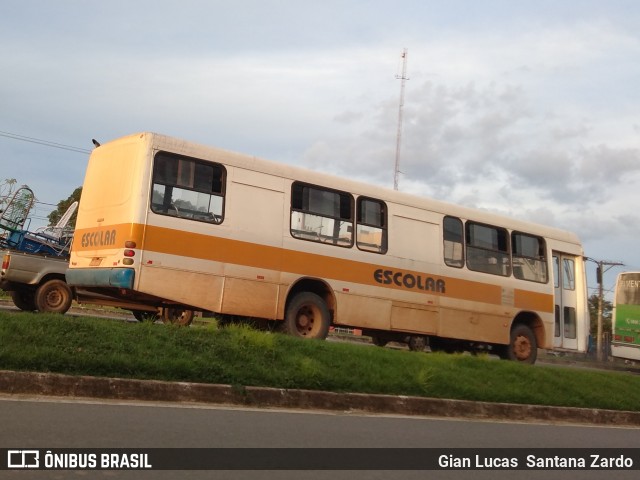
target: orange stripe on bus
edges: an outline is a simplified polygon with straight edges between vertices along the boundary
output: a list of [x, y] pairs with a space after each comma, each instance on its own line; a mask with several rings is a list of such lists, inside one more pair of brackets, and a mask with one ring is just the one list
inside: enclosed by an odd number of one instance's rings
[[519, 309], [546, 312], [554, 312], [554, 299], [553, 295], [546, 294], [516, 289], [514, 292], [514, 306]]
[[[381, 286], [398, 290], [416, 292], [496, 305], [502, 305], [502, 286], [448, 277], [438, 276], [430, 273], [396, 269], [380, 265], [241, 241], [154, 226], [134, 224], [123, 224], [113, 226], [80, 230], [76, 231], [76, 238], [89, 238], [84, 235], [99, 235], [101, 230], [110, 229], [115, 231], [117, 246], [104, 247], [84, 246], [86, 242], [74, 243], [73, 251], [92, 253], [97, 249], [110, 250], [114, 248], [124, 248], [124, 241], [133, 240], [146, 251], [239, 265], [274, 271], [279, 271], [372, 286]], [[514, 293], [514, 304], [516, 308], [548, 312], [553, 312], [553, 295], [516, 289]], [[442, 282], [443, 292], [429, 286], [438, 281]]]

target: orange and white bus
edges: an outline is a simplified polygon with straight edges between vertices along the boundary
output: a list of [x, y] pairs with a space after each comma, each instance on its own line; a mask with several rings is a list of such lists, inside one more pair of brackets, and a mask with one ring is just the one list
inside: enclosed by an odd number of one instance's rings
[[113, 298], [115, 304], [134, 305], [138, 313], [159, 308], [166, 312], [196, 311], [260, 319], [280, 326], [286, 333], [309, 338], [325, 338], [331, 326], [361, 329], [380, 346], [390, 341], [406, 342], [413, 349], [456, 351], [484, 349], [509, 359], [534, 363], [538, 348], [586, 351], [589, 323], [583, 250], [578, 237], [568, 232], [390, 190], [152, 133], [130, 135], [97, 147], [90, 156], [82, 193], [67, 278], [70, 284]]

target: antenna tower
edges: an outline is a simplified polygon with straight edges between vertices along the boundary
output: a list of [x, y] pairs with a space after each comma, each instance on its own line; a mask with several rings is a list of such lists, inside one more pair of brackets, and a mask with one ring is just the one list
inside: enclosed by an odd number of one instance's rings
[[401, 56], [403, 63], [401, 75], [396, 75], [396, 79], [401, 80], [401, 86], [398, 119], [398, 123], [396, 147], [395, 161], [394, 178], [394, 190], [398, 190], [399, 177], [400, 173], [400, 155], [402, 131], [403, 115], [404, 100], [405, 84], [408, 79], [406, 76], [408, 51], [405, 47]]

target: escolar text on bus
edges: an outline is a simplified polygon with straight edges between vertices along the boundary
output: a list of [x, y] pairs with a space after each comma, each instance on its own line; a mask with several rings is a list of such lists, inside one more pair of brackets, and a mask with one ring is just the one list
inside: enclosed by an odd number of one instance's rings
[[431, 277], [424, 277], [421, 275], [416, 275], [399, 271], [380, 269], [375, 270], [373, 275], [376, 282], [385, 285], [389, 285], [393, 284], [397, 286], [409, 289], [413, 289], [429, 291], [440, 293], [445, 293], [445, 281], [441, 279], [435, 279]]
[[83, 234], [81, 238], [81, 246], [84, 247], [112, 246], [116, 244], [116, 229], [110, 230], [105, 230], [88, 233]]

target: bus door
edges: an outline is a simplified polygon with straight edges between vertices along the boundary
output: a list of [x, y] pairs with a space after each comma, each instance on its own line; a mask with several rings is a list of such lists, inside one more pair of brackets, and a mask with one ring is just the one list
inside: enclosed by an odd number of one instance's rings
[[576, 258], [575, 256], [553, 251], [555, 314], [554, 341], [554, 347], [572, 349], [578, 349], [577, 320], [577, 301], [576, 278]]

